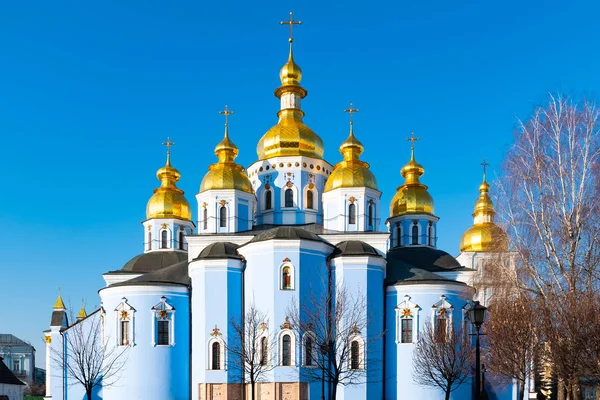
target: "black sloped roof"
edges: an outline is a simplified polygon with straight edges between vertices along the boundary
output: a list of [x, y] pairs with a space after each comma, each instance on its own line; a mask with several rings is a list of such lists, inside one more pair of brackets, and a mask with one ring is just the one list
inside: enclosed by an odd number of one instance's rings
[[292, 226], [280, 226], [278, 227], [262, 231], [255, 236], [249, 243], [253, 243], [258, 242], [276, 239], [285, 240], [307, 240], [328, 243], [325, 241], [316, 234], [300, 227]]
[[397, 247], [389, 251], [387, 255], [387, 263], [386, 284], [399, 284], [403, 282], [410, 283], [430, 283], [451, 282], [459, 284], [461, 283], [447, 278], [435, 273], [438, 272], [445, 272], [459, 270], [463, 268], [453, 256], [441, 250], [425, 246], [408, 246], [404, 247]]
[[108, 287], [131, 286], [173, 285], [178, 286], [190, 286], [190, 279], [188, 273], [188, 261], [186, 260], [155, 271], [151, 272], [145, 274], [129, 280], [111, 285]]
[[242, 259], [242, 257], [237, 251], [239, 245], [229, 242], [216, 242], [209, 245], [202, 250], [199, 255], [196, 259], [223, 259], [225, 258]]
[[145, 273], [152, 272], [183, 261], [187, 261], [188, 257], [187, 252], [170, 250], [166, 251], [152, 251], [135, 256], [125, 264], [121, 270], [113, 272]]
[[19, 385], [25, 385], [25, 383], [24, 383], [18, 379], [8, 367], [4, 364], [3, 359], [4, 358], [0, 357], [0, 384]]
[[375, 248], [367, 243], [357, 240], [349, 240], [347, 241], [343, 241], [336, 245], [336, 247], [331, 256], [333, 258], [344, 256], [371, 256], [382, 257]]

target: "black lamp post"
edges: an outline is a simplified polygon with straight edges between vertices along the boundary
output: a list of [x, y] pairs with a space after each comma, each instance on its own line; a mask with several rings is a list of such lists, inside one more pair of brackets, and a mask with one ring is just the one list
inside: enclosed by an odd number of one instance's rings
[[471, 323], [475, 326], [476, 330], [476, 368], [475, 385], [476, 391], [475, 400], [481, 400], [481, 376], [480, 353], [480, 329], [484, 321], [487, 308], [483, 306], [477, 301], [474, 305], [468, 312]]

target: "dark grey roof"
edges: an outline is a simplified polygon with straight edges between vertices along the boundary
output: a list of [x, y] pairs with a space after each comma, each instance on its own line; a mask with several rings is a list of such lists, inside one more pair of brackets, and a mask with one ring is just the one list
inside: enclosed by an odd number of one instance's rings
[[[52, 313], [50, 326], [59, 326], [57, 327], [63, 326], [63, 320], [67, 318], [66, 315], [66, 311], [62, 310], [54, 310]], [[68, 320], [67, 320], [65, 324], [68, 324]]]
[[387, 255], [387, 265], [386, 282], [389, 284], [394, 284], [398, 281], [409, 279], [422, 281], [426, 280], [438, 282], [441, 281], [454, 281], [435, 274], [435, 272], [446, 272], [461, 269], [462, 267], [454, 257], [444, 251], [429, 247], [421, 246], [408, 246], [404, 247], [397, 247], [389, 251]]
[[394, 282], [390, 277], [385, 277], [389, 285], [394, 285], [423, 284], [449, 283], [453, 283], [461, 285], [466, 285], [465, 283], [446, 278], [435, 273], [417, 268], [408, 268], [395, 275], [395, 278], [400, 278]]
[[236, 251], [239, 245], [229, 242], [216, 242], [209, 245], [202, 250], [199, 255], [196, 259], [223, 259], [225, 258], [242, 259], [242, 256]]
[[255, 236], [249, 243], [252, 243], [276, 239], [285, 240], [307, 240], [327, 243], [316, 234], [300, 227], [294, 226], [281, 226], [263, 231], [262, 231]]
[[27, 346], [34, 347], [28, 343], [22, 340], [11, 334], [0, 334], [0, 345], [10, 345], [23, 346]]
[[127, 262], [119, 272], [141, 273], [145, 273], [159, 270], [163, 268], [183, 261], [187, 261], [188, 257], [187, 252], [168, 250], [170, 251], [153, 251], [141, 254], [136, 256]]
[[336, 247], [331, 256], [332, 258], [344, 256], [374, 256], [381, 257], [381, 256], [374, 247], [362, 241], [356, 240], [349, 240], [347, 241], [343, 241], [336, 245]]
[[186, 260], [155, 271], [151, 272], [145, 274], [129, 280], [111, 285], [108, 287], [129, 286], [165, 285], [190, 286], [190, 279], [188, 273], [188, 261]]
[[0, 357], [0, 384], [19, 385], [26, 385], [21, 381], [20, 381], [4, 363], [2, 357]]

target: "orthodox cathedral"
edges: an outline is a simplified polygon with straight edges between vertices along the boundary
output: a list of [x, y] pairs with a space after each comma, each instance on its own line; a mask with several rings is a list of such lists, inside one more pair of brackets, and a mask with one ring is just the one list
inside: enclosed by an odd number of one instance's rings
[[[388, 208], [380, 202], [382, 192], [368, 163], [361, 159], [364, 148], [353, 132], [352, 113], [357, 111], [350, 106], [350, 135], [338, 146], [342, 157], [333, 165], [324, 159], [324, 142], [305, 122], [301, 104], [308, 92], [301, 84], [302, 72], [294, 58], [291, 38], [288, 58], [280, 72], [281, 85], [274, 92], [280, 103], [277, 122], [257, 143], [257, 161], [245, 168], [235, 162], [239, 150], [229, 136], [227, 118], [231, 110], [222, 111], [226, 119], [224, 138], [215, 146], [216, 161], [209, 166], [196, 195], [198, 221], [193, 221], [190, 203], [176, 184], [182, 175], [172, 164], [169, 140], [166, 164], [156, 172], [160, 184], [148, 202], [143, 227], [143, 251], [119, 268], [103, 274], [106, 286], [100, 289], [101, 307], [88, 315], [83, 308], [75, 321], [70, 321], [60, 295], [53, 309], [50, 329], [44, 333], [47, 347], [47, 400], [80, 400], [86, 397], [83, 389], [51, 354], [62, 353], [66, 357], [66, 344], [73, 326], [101, 320], [102, 336], [109, 346], [128, 346], [127, 358], [116, 385], [96, 387], [94, 398], [109, 400], [167, 400], [242, 399], [244, 390], [236, 363], [227, 349], [228, 340], [234, 336], [232, 321], [242, 319], [250, 305], [267, 315], [261, 326], [269, 347], [259, 350], [270, 367], [257, 385], [257, 400], [321, 399], [322, 382], [310, 378], [315, 348], [310, 331], [295, 330], [286, 313], [290, 308], [303, 309], [318, 286], [343, 287], [365, 296], [369, 323], [349, 336], [349, 369], [364, 369], [362, 381], [336, 388], [338, 399], [443, 399], [440, 389], [420, 386], [413, 382], [412, 352], [427, 322], [439, 333], [470, 326], [466, 313], [476, 299], [487, 305], [493, 291], [477, 283], [482, 271], [499, 253], [507, 252], [507, 236], [494, 221], [495, 212], [484, 173], [475, 205], [473, 226], [462, 235], [458, 258], [437, 248], [437, 215], [428, 188], [421, 180], [425, 170], [415, 155], [414, 141], [401, 172], [402, 180]], [[452, 399], [472, 399], [473, 385], [469, 380], [452, 393]], [[517, 398], [512, 386], [487, 389], [498, 399]]]

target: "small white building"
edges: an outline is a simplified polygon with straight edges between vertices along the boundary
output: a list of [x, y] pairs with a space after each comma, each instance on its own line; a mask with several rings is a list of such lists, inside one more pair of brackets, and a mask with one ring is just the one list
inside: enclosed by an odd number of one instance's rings
[[0, 355], [4, 360], [5, 365], [9, 368], [18, 379], [25, 382], [33, 382], [35, 378], [35, 348], [30, 344], [22, 340], [11, 334], [0, 334]]
[[0, 400], [23, 400], [25, 384], [16, 377], [8, 367], [4, 363], [3, 359], [4, 358], [0, 357]]

